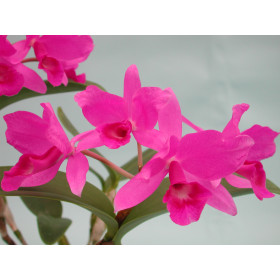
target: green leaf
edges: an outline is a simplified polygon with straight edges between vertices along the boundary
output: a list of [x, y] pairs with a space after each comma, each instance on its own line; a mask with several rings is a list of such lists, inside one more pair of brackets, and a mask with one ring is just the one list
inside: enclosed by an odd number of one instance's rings
[[140, 224], [154, 217], [158, 216], [167, 212], [166, 205], [162, 201], [164, 195], [168, 189], [170, 184], [169, 178], [165, 178], [157, 190], [149, 197], [144, 201], [138, 205], [133, 208], [127, 217], [122, 224], [120, 228], [116, 234], [113, 240], [114, 244], [120, 244], [122, 237], [128, 232]]
[[266, 181], [266, 186], [269, 191], [275, 194], [276, 194], [280, 195], [280, 188], [273, 183], [273, 182], [268, 179]]
[[[96, 171], [91, 168], [90, 169], [91, 172], [96, 175], [98, 179], [99, 179], [102, 186], [102, 190], [105, 192], [109, 191], [111, 189], [115, 189], [118, 185], [120, 176], [116, 171], [109, 167], [105, 164], [101, 162], [104, 167], [105, 167], [109, 174], [109, 177], [104, 181], [103, 177]], [[59, 120], [60, 120], [64, 127], [74, 136], [75, 136], [80, 133], [78, 131], [73, 125], [63, 111], [61, 107], [58, 107], [57, 111]], [[91, 149], [89, 150], [101, 156], [103, 156], [100, 152], [95, 149]]]
[[[128, 162], [122, 166], [121, 167], [121, 168], [134, 175], [135, 175], [139, 172], [138, 167], [138, 156], [136, 156], [133, 158]], [[143, 159], [143, 164], [146, 164], [156, 153], [157, 152], [151, 149], [146, 149], [148, 150], [144, 151], [142, 155]], [[127, 179], [127, 178], [121, 175], [120, 178], [120, 180], [124, 180]]]
[[[87, 182], [86, 183], [81, 197], [74, 195], [70, 190], [68, 183], [66, 179], [66, 174], [59, 171], [54, 179], [48, 183], [44, 185], [36, 187], [28, 187], [20, 188], [19, 190], [10, 192], [5, 192], [0, 189], [0, 196], [17, 196], [38, 197], [57, 200], [60, 200], [76, 204], [80, 206], [89, 210], [103, 220], [106, 225], [108, 230], [107, 235], [109, 238], [114, 236], [118, 228], [118, 224], [115, 219], [114, 209], [112, 204], [103, 192], [91, 184]], [[3, 172], [8, 170], [12, 167], [7, 166], [5, 167], [0, 167], [0, 178], [2, 181]]]
[[40, 236], [44, 243], [49, 244], [53, 244], [60, 240], [70, 225], [71, 224], [71, 220], [70, 219], [62, 218], [57, 218], [50, 216], [42, 214], [39, 214], [37, 217], [38, 228]]
[[38, 216], [39, 214], [43, 214], [54, 217], [60, 218], [62, 215], [62, 205], [60, 201], [47, 199], [31, 197], [21, 197], [21, 199], [27, 207], [34, 215]]
[[[47, 86], [47, 91], [44, 95], [56, 94], [69, 92], [85, 90], [88, 85], [95, 85], [99, 87], [101, 89], [105, 91], [103, 87], [96, 83], [88, 81], [85, 84], [77, 83], [73, 81], [69, 81], [67, 86], [62, 85], [57, 87], [53, 87], [48, 81], [45, 81], [45, 82]], [[12, 96], [8, 97], [9, 96], [0, 96], [0, 109], [2, 109], [9, 105], [19, 101], [22, 100], [34, 97], [38, 97], [43, 96], [39, 93], [37, 93], [26, 88], [24, 88], [16, 95]]]

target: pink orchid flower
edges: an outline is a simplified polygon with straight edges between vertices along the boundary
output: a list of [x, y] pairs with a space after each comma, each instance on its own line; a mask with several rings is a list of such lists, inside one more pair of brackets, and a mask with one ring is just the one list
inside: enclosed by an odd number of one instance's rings
[[34, 49], [35, 55], [39, 62], [38, 68], [44, 70], [47, 74], [49, 82], [54, 86], [58, 86], [62, 84], [67, 85], [69, 78], [77, 82], [82, 83], [86, 83], [86, 76], [83, 74], [77, 76], [75, 71], [79, 64], [87, 59], [94, 47], [93, 41], [90, 36], [82, 35], [84, 36], [72, 35], [49, 35], [39, 36], [29, 35], [26, 39], [26, 44], [25, 48], [30, 49], [31, 45]]
[[141, 83], [136, 65], [131, 65], [127, 70], [125, 74], [124, 85], [124, 98], [103, 91], [96, 86], [88, 86], [85, 90], [75, 95], [75, 100], [81, 108], [85, 117], [97, 129], [86, 132], [79, 139], [81, 140], [77, 147], [80, 149], [88, 149], [94, 146], [100, 146], [105, 145], [110, 148], [115, 149], [130, 142], [131, 133], [133, 134], [137, 142], [144, 146], [148, 143], [154, 143], [156, 138], [160, 134], [154, 128], [158, 120], [158, 113], [170, 97], [169, 92], [156, 87], [141, 87]]
[[31, 69], [27, 67], [20, 62], [24, 55], [19, 47], [19, 44], [15, 43], [13, 46], [7, 39], [6, 36], [1, 35], [0, 38], [0, 96], [3, 95], [10, 96], [18, 94], [20, 90], [24, 87], [37, 92], [41, 93], [45, 93], [47, 89], [45, 83], [37, 73]]
[[251, 137], [254, 141], [254, 145], [252, 146], [244, 163], [235, 173], [241, 175], [242, 177], [237, 176], [232, 173], [224, 178], [232, 185], [239, 188], [252, 188], [255, 194], [258, 199], [263, 200], [263, 198], [267, 198], [274, 197], [274, 194], [268, 191], [266, 187], [266, 175], [262, 165], [260, 161], [267, 158], [272, 156], [276, 150], [276, 146], [274, 141], [279, 134], [278, 132], [274, 131], [268, 127], [263, 127], [259, 125], [255, 125], [241, 133], [238, 127], [240, 120], [245, 111], [249, 109], [249, 104], [240, 104], [233, 106], [232, 118], [222, 133], [228, 136], [247, 135]]
[[180, 107], [176, 97], [172, 90], [168, 89], [172, 97], [166, 105], [159, 113], [159, 131], [164, 134], [168, 138], [168, 142], [159, 141], [157, 149], [159, 151], [142, 169], [139, 173], [119, 190], [114, 201], [116, 211], [132, 207], [143, 201], [153, 193], [167, 174], [170, 173], [171, 186], [164, 197], [163, 201], [167, 203], [167, 207], [170, 212], [172, 221], [183, 226], [199, 219], [202, 210], [206, 203], [222, 211], [232, 215], [236, 215], [236, 208], [232, 198], [225, 188], [220, 183], [220, 179], [232, 173], [242, 166], [248, 155], [250, 149], [254, 143], [250, 136], [242, 135], [230, 137], [226, 137], [220, 132], [213, 130], [209, 130], [188, 134], [182, 138], [182, 119]]
[[2, 181], [1, 186], [4, 191], [11, 191], [16, 190], [20, 187], [28, 187], [39, 186], [47, 183], [54, 178], [64, 160], [68, 159], [66, 171], [66, 176], [72, 192], [76, 195], [80, 196], [86, 180], [86, 174], [89, 168], [88, 160], [82, 153], [76, 152], [74, 147], [69, 141], [64, 131], [56, 117], [54, 111], [49, 103], [42, 103], [41, 105], [44, 109], [42, 118], [30, 112], [20, 111], [3, 116], [7, 126], [6, 136], [7, 142], [23, 154], [19, 159], [18, 163], [8, 171], [4, 172], [4, 176]]

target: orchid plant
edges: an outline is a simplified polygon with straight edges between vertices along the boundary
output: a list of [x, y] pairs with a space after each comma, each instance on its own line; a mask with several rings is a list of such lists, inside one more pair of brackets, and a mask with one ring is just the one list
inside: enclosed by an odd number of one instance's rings
[[[0, 110], [14, 102], [44, 94], [56, 94], [73, 91], [79, 92], [73, 97], [86, 119], [92, 126], [92, 130], [79, 133], [60, 107], [55, 114], [51, 103], [41, 103], [43, 110], [42, 117], [30, 112], [22, 111], [13, 112], [5, 115], [4, 119], [7, 125], [6, 142], [22, 154], [14, 166], [0, 166], [1, 187], [0, 192], [0, 229], [3, 240], [9, 244], [15, 244], [14, 239], [8, 234], [7, 224], [22, 244], [26, 244], [25, 238], [17, 227], [7, 201], [6, 196], [20, 196], [29, 210], [37, 216], [38, 227], [41, 238], [47, 244], [70, 244], [65, 234], [72, 221], [62, 217], [62, 201], [74, 203], [92, 212], [90, 228], [89, 244], [121, 244], [122, 237], [129, 231], [145, 221], [168, 211], [173, 222], [181, 226], [185, 226], [198, 221], [206, 204], [218, 210], [233, 216], [238, 213], [232, 197], [252, 193], [260, 200], [280, 194], [280, 189], [267, 178], [261, 161], [274, 155], [276, 151], [275, 140], [279, 132], [257, 124], [242, 132], [238, 128], [243, 114], [249, 109], [249, 105], [244, 103], [233, 106], [232, 117], [222, 131], [203, 129], [193, 123], [184, 116], [175, 94], [171, 88], [148, 87], [142, 86], [136, 64], [129, 66], [125, 73], [123, 97], [109, 93], [99, 84], [87, 81], [85, 74], [75, 74], [79, 64], [86, 60], [95, 47], [90, 36], [26, 36], [25, 40], [11, 44], [6, 36], [0, 35]], [[110, 149], [116, 149], [129, 143], [133, 136], [137, 143], [137, 155], [121, 168], [102, 155], [96, 148], [104, 146]], [[101, 161], [108, 172], [108, 178], [104, 179], [94, 167], [89, 165], [88, 157]], [[25, 65], [30, 62], [35, 62], [47, 75], [46, 82], [34, 71]], [[86, 180], [86, 176], [89, 171], [99, 179], [101, 188], [97, 188]], [[182, 125], [186, 125], [194, 129], [193, 133], [182, 135]], [[67, 160], [66, 173], [59, 171], [61, 164]], [[31, 49], [34, 49], [35, 58], [25, 58]], [[119, 182], [126, 179], [130, 179], [118, 190]], [[73, 138], [69, 140], [63, 128], [72, 134]], [[147, 147], [146, 151], [142, 153], [142, 147]]]

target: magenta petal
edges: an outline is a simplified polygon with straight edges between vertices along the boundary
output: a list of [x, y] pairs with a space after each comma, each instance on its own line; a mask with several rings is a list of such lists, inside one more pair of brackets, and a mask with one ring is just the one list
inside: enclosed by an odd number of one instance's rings
[[185, 135], [181, 140], [176, 158], [181, 161], [183, 168], [194, 175], [207, 180], [213, 180], [222, 178], [234, 172], [242, 166], [247, 157], [248, 153], [254, 142], [250, 137], [239, 136], [232, 138], [224, 139], [223, 134], [217, 131], [211, 130], [208, 130]]
[[141, 84], [137, 67], [135, 66], [137, 65], [131, 65], [126, 71], [124, 81], [124, 99], [127, 105], [129, 116], [131, 116], [132, 105], [132, 101], [134, 93], [136, 93], [137, 90], [141, 88]]
[[66, 70], [65, 68], [65, 72], [68, 78], [74, 81], [79, 83], [83, 83], [83, 85], [86, 81], [86, 75], [84, 74], [76, 75], [76, 73], [74, 69], [68, 69]]
[[132, 102], [132, 119], [135, 125], [135, 129], [153, 129], [158, 121], [158, 113], [169, 101], [171, 95], [168, 91], [164, 91], [159, 88], [155, 87], [142, 87], [134, 94]]
[[142, 145], [149, 148], [154, 150], [159, 151], [164, 147], [167, 141], [167, 139], [166, 135], [155, 129], [151, 129], [153, 130], [141, 130], [133, 131], [133, 134], [137, 142]]
[[175, 136], [179, 139], [181, 139], [182, 135], [182, 118], [180, 106], [176, 96], [170, 87], [164, 90], [169, 93], [170, 97], [168, 102], [159, 112], [159, 116], [158, 120], [159, 128], [160, 131], [166, 133], [169, 137], [173, 135]]
[[105, 145], [104, 144], [100, 137], [100, 133], [96, 130], [90, 130], [92, 131], [87, 131], [78, 135], [73, 138], [72, 137], [71, 143], [79, 142], [76, 149], [77, 152], [84, 150], [85, 150], [98, 147]]
[[172, 161], [169, 167], [169, 177], [171, 185], [173, 185], [181, 183], [186, 182], [186, 177], [182, 168], [180, 164], [176, 161]]
[[80, 197], [84, 186], [86, 182], [86, 175], [89, 169], [89, 164], [87, 158], [81, 153], [76, 153], [74, 154], [68, 158], [68, 161], [66, 170], [66, 174], [67, 180], [70, 186], [72, 193]]
[[233, 199], [229, 192], [221, 185], [219, 185], [219, 186], [214, 189], [213, 188], [212, 195], [207, 201], [207, 204], [218, 210], [219, 210], [233, 216], [237, 214], [237, 209]]
[[47, 89], [45, 82], [43, 80], [36, 72], [22, 64], [18, 64], [16, 68], [23, 76], [24, 80], [24, 82], [23, 86], [29, 89], [39, 93], [46, 93]]
[[55, 58], [59, 60], [79, 60], [80, 62], [85, 60], [93, 49], [94, 45], [92, 40], [90, 36], [84, 35], [80, 36], [76, 35], [45, 35], [37, 40], [42, 44], [43, 44], [48, 55]]
[[189, 183], [185, 182], [177, 184], [173, 185], [170, 185], [170, 187], [163, 198], [163, 202], [167, 204], [167, 208], [170, 213], [170, 217], [175, 224], [183, 225], [187, 225], [198, 220], [199, 220], [202, 211], [205, 206], [206, 202], [211, 195], [211, 192], [210, 192], [202, 186], [196, 182]]
[[4, 118], [7, 124], [7, 128], [6, 133], [7, 142], [14, 147], [20, 152], [24, 154], [34, 154], [39, 155], [43, 154], [54, 145], [49, 141], [47, 137], [48, 133], [48, 124], [38, 116], [32, 113], [23, 111], [17, 111], [17, 112], [5, 115]]
[[1, 95], [12, 96], [18, 94], [20, 90], [21, 90], [24, 84], [24, 79], [21, 73], [19, 73], [16, 69], [16, 67], [11, 64], [7, 62], [6, 62], [0, 58], [0, 97]]
[[39, 69], [43, 69], [47, 74], [48, 78], [48, 81], [54, 86], [60, 86], [63, 81], [65, 75], [64, 70], [61, 63], [59, 61], [52, 57], [44, 56], [40, 61], [38, 67]]
[[75, 95], [74, 99], [82, 109], [84, 115], [87, 120], [94, 126], [98, 126], [110, 123], [120, 122], [126, 120], [128, 118], [124, 100], [120, 97], [103, 91], [96, 86], [88, 86], [85, 91], [83, 91]]
[[100, 126], [96, 129], [100, 134], [100, 138], [103, 143], [108, 147], [112, 149], [115, 149], [120, 147], [121, 146], [125, 145], [130, 142], [132, 127], [130, 122], [128, 121], [124, 121], [122, 122], [107, 124]]
[[233, 111], [231, 120], [229, 122], [223, 131], [224, 138], [225, 137], [232, 137], [236, 136], [240, 134], [240, 131], [238, 127], [240, 120], [243, 114], [249, 109], [249, 105], [244, 103], [240, 104], [238, 104], [234, 106], [233, 105], [232, 111]]
[[260, 162], [252, 162], [246, 161], [242, 167], [238, 170], [235, 172], [246, 178], [250, 181], [254, 192], [258, 199], [263, 200], [263, 198], [267, 198], [274, 197], [275, 195], [268, 191], [266, 187], [266, 175], [262, 165]]
[[16, 50], [16, 53], [9, 57], [9, 61], [14, 64], [19, 63], [25, 58], [30, 49], [30, 47], [27, 43], [26, 40], [22, 40], [13, 44], [13, 46]]
[[245, 178], [243, 178], [233, 174], [231, 174], [225, 177], [225, 178], [228, 183], [235, 187], [240, 188], [252, 188], [252, 186], [249, 180]]
[[9, 41], [8, 42], [7, 35], [0, 35], [0, 56], [9, 56], [13, 55], [16, 51], [15, 49]]
[[275, 138], [279, 135], [279, 133], [274, 131], [268, 127], [263, 127], [259, 125], [255, 125], [252, 127], [242, 132], [241, 134], [250, 136], [254, 141], [255, 143], [250, 150], [248, 156], [247, 160], [250, 161], [259, 161], [272, 156], [275, 152], [276, 150], [276, 146], [274, 142]]
[[160, 158], [152, 158], [142, 169], [140, 173], [139, 173], [126, 184], [118, 191], [114, 200], [115, 211], [118, 211], [132, 207], [140, 203], [150, 196], [158, 187], [164, 178], [168, 171], [165, 167], [166, 162]]
[[40, 105], [44, 108], [43, 115], [43, 120], [44, 120], [48, 123], [47, 138], [50, 142], [66, 155], [70, 152], [71, 152], [72, 148], [69, 141], [67, 136], [64, 131], [56, 116], [50, 103], [41, 103]]
[[[16, 190], [20, 187], [28, 187], [39, 186], [47, 183], [53, 179], [57, 173], [60, 166], [64, 160], [64, 158], [62, 158], [51, 165], [52, 164], [47, 164], [39, 166], [40, 162], [34, 170], [32, 170], [32, 163], [26, 161], [26, 159], [20, 160], [26, 155], [23, 155], [20, 159], [18, 163], [10, 170], [4, 173], [3, 179], [1, 183], [1, 188], [5, 191], [11, 191]], [[51, 159], [50, 155], [46, 157]], [[37, 157], [37, 164], [39, 160]], [[45, 158], [45, 164], [47, 162]], [[46, 167], [47, 169], [42, 168]], [[36, 159], [35, 164], [36, 166]], [[33, 163], [34, 165], [34, 160]]]

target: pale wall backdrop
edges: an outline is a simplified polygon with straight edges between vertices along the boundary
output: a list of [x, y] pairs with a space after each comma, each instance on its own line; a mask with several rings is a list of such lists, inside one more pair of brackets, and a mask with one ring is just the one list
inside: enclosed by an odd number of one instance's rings
[[[108, 92], [123, 95], [123, 82], [125, 70], [132, 64], [137, 64], [143, 86], [172, 87], [179, 100], [183, 113], [196, 124], [206, 129], [222, 130], [231, 116], [231, 107], [235, 104], [246, 102], [251, 106], [244, 116], [240, 124], [241, 131], [257, 123], [264, 126], [268, 125], [275, 130], [280, 131], [280, 36], [92, 36], [95, 47], [88, 60], [80, 65], [78, 73], [86, 72], [88, 80], [97, 82], [106, 88]], [[233, 217], [206, 206], [199, 221], [183, 228], [173, 223], [167, 214], [155, 218], [137, 227], [123, 238], [123, 244], [280, 244], [280, 196], [260, 201], [253, 195], [234, 198], [238, 209], [238, 215]], [[78, 129], [84, 131], [92, 128], [84, 118], [80, 109], [73, 100], [74, 93], [66, 93], [55, 96], [41, 96], [16, 103], [0, 111], [0, 165], [14, 165], [20, 154], [6, 143], [5, 136], [6, 125], [2, 118], [3, 115], [19, 110], [25, 110], [41, 115], [41, 102], [50, 102], [55, 109], [60, 105]], [[66, 234], [72, 244], [86, 244], [88, 239], [90, 213], [86, 210], [64, 202], [64, 217], [70, 218], [73, 222]], [[11, 197], [8, 201], [19, 227], [30, 244], [42, 244], [37, 229], [35, 216], [28, 211], [19, 198]], [[100, 149], [110, 160], [120, 165], [129, 160], [136, 152], [136, 143], [132, 142], [118, 150]], [[273, 158], [265, 160], [264, 164], [268, 178], [280, 186], [280, 154], [279, 149]], [[106, 171], [95, 161], [90, 163], [105, 175]], [[87, 179], [92, 183], [98, 185], [98, 181], [89, 173]], [[12, 43], [23, 38], [23, 36], [8, 36]], [[277, 147], [280, 148], [280, 139], [277, 139]], [[185, 127], [184, 132], [192, 132]], [[65, 163], [61, 169], [65, 170]]]

